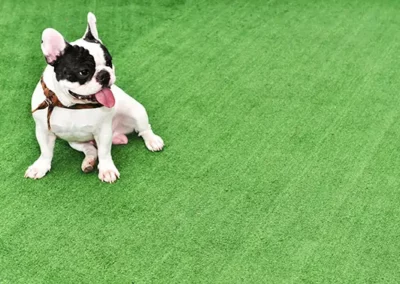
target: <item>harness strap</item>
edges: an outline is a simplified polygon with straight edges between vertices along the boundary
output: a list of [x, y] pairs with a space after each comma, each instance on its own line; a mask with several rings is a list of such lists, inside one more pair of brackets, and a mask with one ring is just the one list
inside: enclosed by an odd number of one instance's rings
[[103, 107], [103, 105], [99, 103], [94, 103], [76, 104], [68, 107], [63, 105], [54, 92], [50, 90], [44, 82], [43, 78], [42, 76], [40, 80], [44, 94], [46, 98], [37, 108], [32, 111], [32, 113], [36, 112], [38, 110], [44, 109], [48, 108], [47, 115], [47, 120], [48, 130], [51, 130], [50, 119], [55, 106], [56, 107], [57, 107], [69, 109], [86, 109]]

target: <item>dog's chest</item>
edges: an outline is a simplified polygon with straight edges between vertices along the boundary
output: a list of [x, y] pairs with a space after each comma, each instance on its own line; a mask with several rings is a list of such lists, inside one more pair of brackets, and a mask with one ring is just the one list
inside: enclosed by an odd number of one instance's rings
[[[51, 131], [56, 134], [60, 138], [72, 142], [86, 142], [94, 139], [94, 135], [97, 133], [104, 123], [109, 123], [112, 119], [112, 110], [103, 108], [87, 109], [78, 109], [76, 110], [66, 109], [55, 107], [50, 118]], [[43, 123], [47, 124], [47, 109], [45, 109], [40, 111], [37, 118]]]

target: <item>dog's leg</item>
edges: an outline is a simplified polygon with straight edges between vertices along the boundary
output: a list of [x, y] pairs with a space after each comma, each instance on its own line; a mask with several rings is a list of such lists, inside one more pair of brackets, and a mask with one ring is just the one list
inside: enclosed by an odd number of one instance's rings
[[81, 167], [83, 172], [88, 173], [93, 171], [97, 158], [97, 149], [90, 143], [85, 143], [69, 142], [69, 144], [72, 148], [85, 154], [85, 157], [82, 163]]
[[134, 127], [135, 131], [137, 131], [139, 136], [143, 138], [146, 146], [150, 151], [160, 151], [164, 148], [164, 143], [161, 137], [155, 134], [154, 133], [151, 128], [146, 110], [141, 104], [136, 101], [134, 102], [137, 104], [133, 104], [132, 116], [134, 120]]
[[113, 126], [114, 130], [114, 134], [127, 134], [136, 131], [144, 140], [146, 147], [151, 151], [159, 151], [163, 149], [164, 143], [161, 137], [153, 133], [149, 121], [147, 113], [143, 105], [138, 102], [134, 99], [128, 95], [121, 89], [114, 85], [112, 90], [119, 93], [119, 99], [118, 103], [116, 107], [117, 113], [114, 119]]
[[99, 164], [98, 163], [99, 174], [98, 176], [100, 180], [111, 183], [115, 182], [120, 176], [119, 172], [115, 166], [111, 156], [112, 136], [111, 118], [109, 123], [104, 123], [101, 128], [94, 136], [97, 146], [98, 150], [98, 154]]
[[36, 137], [40, 147], [41, 154], [39, 158], [29, 167], [25, 173], [25, 178], [39, 179], [43, 177], [51, 168], [51, 162], [53, 157], [53, 153], [56, 137], [54, 134], [46, 129], [44, 129], [40, 126], [36, 125]]

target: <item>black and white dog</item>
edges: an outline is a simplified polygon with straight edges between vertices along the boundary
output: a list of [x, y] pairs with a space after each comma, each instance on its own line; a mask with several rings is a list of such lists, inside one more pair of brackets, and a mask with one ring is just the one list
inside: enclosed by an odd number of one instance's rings
[[25, 177], [35, 179], [42, 178], [50, 170], [55, 141], [57, 137], [68, 141], [71, 147], [84, 153], [85, 157], [82, 164], [82, 171], [88, 172], [93, 170], [98, 158], [99, 180], [111, 183], [116, 181], [120, 175], [113, 161], [111, 154], [111, 144], [126, 144], [128, 140], [126, 135], [135, 131], [144, 139], [147, 148], [152, 151], [160, 151], [164, 145], [163, 140], [152, 132], [145, 108], [139, 103], [114, 84], [116, 79], [112, 58], [107, 49], [102, 43], [98, 35], [95, 15], [88, 13], [88, 25], [83, 38], [70, 43], [66, 42], [61, 34], [52, 28], [43, 30], [41, 48], [48, 64], [44, 72], [41, 80], [35, 88], [32, 98], [32, 107], [33, 115], [36, 125], [36, 136], [40, 147], [41, 155], [26, 171]]

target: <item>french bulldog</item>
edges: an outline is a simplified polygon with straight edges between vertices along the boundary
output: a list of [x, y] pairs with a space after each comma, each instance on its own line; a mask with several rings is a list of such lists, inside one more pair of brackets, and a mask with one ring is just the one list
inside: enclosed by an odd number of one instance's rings
[[31, 102], [33, 116], [36, 126], [36, 137], [40, 147], [41, 156], [26, 170], [25, 178], [39, 179], [45, 176], [50, 169], [53, 156], [53, 151], [56, 138], [65, 139], [73, 149], [83, 152], [85, 156], [81, 167], [84, 172], [89, 172], [93, 170], [98, 158], [98, 176], [101, 181], [111, 183], [115, 182], [120, 176], [111, 156], [111, 150], [112, 144], [124, 144], [128, 142], [127, 134], [137, 132], [139, 136], [143, 138], [146, 146], [151, 151], [159, 151], [163, 149], [164, 141], [152, 131], [146, 110], [142, 105], [115, 85], [116, 77], [111, 55], [99, 37], [94, 13], [89, 13], [87, 17], [88, 23], [86, 30], [82, 38], [72, 42], [67, 42], [59, 32], [50, 28], [45, 29], [42, 34], [41, 48], [47, 63], [42, 78], [34, 90]]

